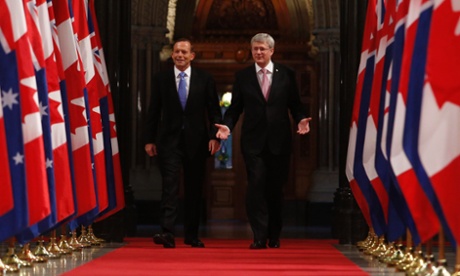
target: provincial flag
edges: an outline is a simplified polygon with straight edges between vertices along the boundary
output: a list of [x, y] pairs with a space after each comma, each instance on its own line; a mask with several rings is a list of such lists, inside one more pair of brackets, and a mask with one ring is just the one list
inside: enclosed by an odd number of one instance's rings
[[93, 175], [90, 147], [87, 107], [85, 96], [86, 89], [84, 72], [74, 31], [67, 1], [65, 0], [55, 0], [53, 3], [63, 67], [64, 68], [67, 91], [67, 96], [68, 112], [70, 120], [70, 127], [74, 175], [75, 179], [75, 189], [77, 205], [77, 214], [71, 228], [75, 227], [79, 224], [90, 224], [98, 213], [97, 197]]
[[109, 199], [109, 206], [106, 212], [99, 214], [98, 220], [102, 220], [124, 208], [124, 190], [121, 173], [121, 169], [118, 150], [118, 142], [116, 132], [115, 118], [114, 114], [109, 82], [99, 30], [97, 20], [94, 4], [94, 0], [90, 0], [88, 5], [89, 7], [88, 25], [90, 30], [94, 29], [94, 35], [91, 36], [91, 43], [93, 50], [93, 60], [96, 70], [96, 79], [98, 84], [98, 88], [100, 100], [102, 124], [103, 124], [104, 150], [105, 152], [107, 183]]
[[[414, 59], [414, 49], [416, 33], [418, 28], [419, 18], [422, 8], [422, 0], [414, 0], [409, 3], [407, 19], [405, 23], [405, 32], [404, 43], [400, 68], [396, 68], [399, 72], [393, 75], [393, 84], [398, 86], [391, 89], [390, 112], [391, 131], [389, 131], [391, 142], [391, 146], [386, 147], [389, 152], [390, 160], [395, 179], [394, 183], [397, 188], [403, 194], [410, 212], [413, 223], [409, 221], [408, 226], [411, 230], [415, 244], [426, 241], [433, 236], [439, 231], [439, 220], [424, 191], [421, 186], [410, 161], [403, 147], [403, 138], [406, 129], [414, 127], [411, 125], [405, 125], [405, 120], [410, 111], [406, 108], [410, 104], [407, 97], [409, 86], [411, 63]], [[399, 81], [395, 83], [395, 75], [398, 75]]]
[[[368, 180], [362, 167], [362, 155], [359, 158], [357, 152], [359, 147], [362, 154], [362, 147], [359, 145], [358, 134], [360, 124], [363, 125], [363, 117], [361, 110], [361, 104], [366, 96], [369, 97], [370, 89], [372, 82], [374, 68], [375, 52], [375, 39], [377, 24], [376, 8], [377, 4], [376, 0], [369, 0], [367, 8], [365, 29], [364, 30], [361, 55], [358, 71], [357, 83], [351, 122], [346, 167], [346, 175], [350, 183], [350, 187], [368, 225], [374, 228], [379, 236], [385, 232], [383, 212], [375, 212], [377, 197]], [[360, 165], [361, 171], [355, 170]], [[375, 216], [381, 215], [381, 219]]]
[[458, 245], [460, 238], [460, 216], [456, 210], [457, 200], [460, 193], [459, 183], [460, 153], [460, 147], [458, 142], [460, 137], [460, 94], [459, 67], [460, 57], [459, 51], [460, 41], [460, 2], [456, 1], [423, 1], [416, 38], [409, 85], [406, 127], [404, 137], [404, 148], [413, 166], [420, 183], [431, 202], [443, 226], [443, 230], [454, 245]]
[[94, 168], [96, 179], [97, 194], [99, 213], [104, 211], [109, 207], [107, 185], [104, 143], [101, 114], [99, 99], [99, 94], [95, 66], [93, 60], [93, 54], [91, 42], [91, 36], [94, 36], [94, 32], [90, 33], [88, 27], [88, 23], [87, 10], [84, 4], [83, 0], [70, 0], [72, 12], [73, 10], [74, 29], [77, 36], [79, 48], [81, 54], [83, 67], [85, 72], [85, 77], [88, 99], [89, 108], [87, 109], [90, 125], [90, 132], [92, 143], [92, 151], [94, 163]]
[[[24, 149], [22, 131], [22, 121], [20, 101], [18, 67], [18, 63], [16, 49], [16, 43], [19, 39], [23, 39], [27, 31], [26, 24], [21, 24], [14, 27], [13, 15], [18, 14], [23, 14], [23, 7], [21, 2], [15, 1], [0, 0], [0, 15], [2, 19], [0, 22], [0, 77], [1, 111], [5, 129], [7, 150], [1, 152], [7, 155], [7, 162], [1, 171], [7, 176], [11, 176], [11, 182], [15, 184], [9, 189], [6, 182], [7, 178], [1, 180], [5, 186], [5, 193], [2, 192], [2, 212], [0, 216], [0, 241], [3, 241], [13, 236], [27, 227], [29, 219], [27, 195], [27, 189], [25, 177], [24, 156]], [[2, 157], [2, 164], [4, 160]]]

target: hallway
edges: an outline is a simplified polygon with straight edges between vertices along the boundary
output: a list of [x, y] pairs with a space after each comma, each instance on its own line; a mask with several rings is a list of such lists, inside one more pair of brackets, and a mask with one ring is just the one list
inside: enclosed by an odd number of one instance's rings
[[[358, 266], [369, 275], [404, 275], [404, 272], [398, 272], [375, 259], [359, 251], [356, 246], [348, 245], [338, 245], [330, 236], [330, 229], [327, 227], [314, 227], [316, 228], [287, 226], [283, 230], [281, 242], [281, 246], [283, 250], [288, 248], [296, 247], [305, 245], [305, 253], [314, 250], [309, 245], [330, 243], [341, 253], [347, 258]], [[36, 275], [45, 276], [61, 275], [118, 249], [136, 240], [145, 240], [142, 248], [147, 249], [151, 255], [153, 250], [164, 250], [159, 246], [154, 245], [149, 238], [158, 230], [158, 226], [140, 226], [138, 230], [140, 237], [132, 238], [126, 238], [125, 243], [109, 243], [84, 249], [80, 252], [76, 251], [69, 255], [64, 255], [57, 259], [51, 259], [47, 262], [34, 264], [32, 268], [22, 268], [17, 275], [24, 276], [29, 275], [38, 276]], [[246, 239], [248, 246], [251, 241], [251, 232], [250, 228], [246, 223], [234, 221], [210, 221], [206, 227], [201, 228], [201, 236], [204, 242], [210, 244], [207, 250], [215, 249], [216, 244], [245, 244]], [[178, 250], [195, 250], [185, 247], [181, 242], [182, 238], [178, 232], [178, 246], [174, 254], [184, 253]], [[446, 256], [450, 265], [454, 262], [454, 254], [451, 248], [446, 247]], [[201, 251], [196, 250], [196, 254], [204, 254], [203, 263], [211, 251]], [[1, 244], [1, 252], [6, 252], [5, 244]], [[317, 275], [305, 271], [305, 274], [294, 274], [297, 275]], [[344, 273], [332, 273], [331, 275], [346, 275], [345, 271]], [[319, 255], [310, 253], [309, 256], [318, 258]], [[268, 253], [277, 253], [272, 249], [267, 249]], [[287, 271], [281, 275], [294, 275]], [[236, 249], [232, 248], [228, 248], [229, 254]], [[254, 262], [263, 262], [263, 259], [255, 259]], [[245, 249], [237, 248], [242, 252], [246, 253]], [[160, 251], [164, 254], [171, 253], [168, 251]], [[128, 275], [130, 271], [123, 271], [124, 274]], [[96, 273], [92, 275], [107, 275], [94, 272]], [[257, 275], [255, 270], [251, 275]], [[161, 275], [152, 272], [152, 275]], [[453, 267], [448, 267], [451, 272]], [[228, 243], [230, 239], [235, 241]], [[283, 241], [286, 246], [283, 248]], [[15, 250], [19, 252], [19, 248]], [[434, 252], [438, 252], [435, 248]], [[330, 265], [334, 266], [334, 262]]]

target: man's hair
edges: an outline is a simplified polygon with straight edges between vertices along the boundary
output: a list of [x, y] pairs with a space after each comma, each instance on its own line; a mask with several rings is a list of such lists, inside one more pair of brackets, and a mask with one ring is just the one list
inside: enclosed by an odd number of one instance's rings
[[189, 43], [191, 46], [191, 52], [194, 52], [193, 45], [190, 39], [186, 38], [180, 38], [178, 39], [174, 42], [173, 47], [176, 43], [181, 42], [189, 42]]
[[251, 40], [251, 46], [254, 42], [258, 42], [267, 43], [270, 49], [273, 49], [275, 46], [275, 41], [273, 38], [273, 37], [266, 33], [257, 33]]

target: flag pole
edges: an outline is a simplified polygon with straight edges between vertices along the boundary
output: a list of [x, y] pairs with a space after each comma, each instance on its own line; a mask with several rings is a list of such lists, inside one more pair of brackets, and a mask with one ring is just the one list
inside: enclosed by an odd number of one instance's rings
[[456, 249], [456, 255], [455, 272], [451, 275], [454, 276], [460, 276], [460, 253], [459, 255], [460, 250], [460, 246], [457, 246]]
[[447, 261], [445, 257], [445, 235], [442, 227], [440, 227], [440, 231], [438, 237], [438, 244], [439, 242], [438, 249], [438, 257], [437, 266], [433, 275], [450, 275], [446, 268], [447, 266]]

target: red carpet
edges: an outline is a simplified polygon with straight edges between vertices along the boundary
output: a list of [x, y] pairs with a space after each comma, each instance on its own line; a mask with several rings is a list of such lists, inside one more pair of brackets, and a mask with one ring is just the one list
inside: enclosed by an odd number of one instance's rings
[[214, 275], [222, 276], [229, 275], [351, 275], [356, 276], [368, 274], [362, 270], [338, 251], [333, 245], [336, 240], [315, 240], [281, 239], [281, 249], [249, 250], [250, 240], [202, 239], [207, 248], [191, 248], [183, 244], [183, 239], [176, 239], [176, 249], [165, 249], [161, 246], [155, 245], [150, 238], [131, 238], [126, 240], [126, 245], [90, 262], [64, 274], [67, 276], [78, 275]]

